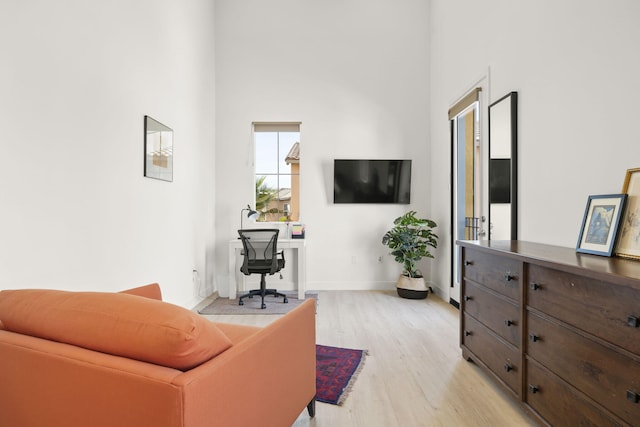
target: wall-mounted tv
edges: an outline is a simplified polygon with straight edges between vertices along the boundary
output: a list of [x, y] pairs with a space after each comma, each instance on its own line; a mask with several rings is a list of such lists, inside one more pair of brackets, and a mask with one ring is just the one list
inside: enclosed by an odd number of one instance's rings
[[409, 204], [411, 192], [411, 160], [372, 160], [350, 159], [334, 159], [334, 203], [378, 203]]
[[489, 203], [502, 203], [507, 204], [511, 202], [511, 159], [490, 159], [489, 176]]

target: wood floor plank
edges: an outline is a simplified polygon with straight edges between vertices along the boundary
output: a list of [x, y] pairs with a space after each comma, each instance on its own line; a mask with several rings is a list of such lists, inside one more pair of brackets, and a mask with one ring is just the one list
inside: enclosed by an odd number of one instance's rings
[[[369, 350], [369, 355], [353, 388], [342, 407], [317, 402], [315, 418], [310, 419], [305, 409], [294, 423], [294, 427], [413, 427], [460, 426], [515, 427], [536, 425], [521, 409], [474, 364], [463, 360], [459, 346], [459, 312], [449, 304], [432, 295], [425, 300], [408, 300], [397, 297], [395, 292], [373, 291], [321, 291], [318, 297], [317, 324], [317, 340], [318, 344]], [[205, 316], [211, 320], [263, 326], [281, 316], [275, 315], [239, 315], [235, 316]]]

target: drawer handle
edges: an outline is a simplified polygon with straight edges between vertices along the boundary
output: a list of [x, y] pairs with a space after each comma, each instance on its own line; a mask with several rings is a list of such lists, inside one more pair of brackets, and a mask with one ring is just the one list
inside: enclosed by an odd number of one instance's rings
[[469, 301], [473, 299], [471, 296], [464, 296], [464, 301]]
[[513, 370], [513, 366], [510, 364], [508, 363], [504, 365], [504, 370], [507, 372], [511, 372], [509, 371]]
[[628, 400], [634, 403], [639, 403], [640, 401], [640, 394], [634, 392], [629, 390], [627, 390], [626, 395]]
[[507, 327], [511, 327], [510, 326], [514, 325], [514, 322], [510, 320], [505, 320], [504, 323]]
[[534, 334], [529, 334], [529, 337], [532, 342], [536, 342], [540, 340], [540, 337]]
[[532, 394], [537, 394], [535, 393], [539, 392], [539, 387], [535, 385], [531, 384], [530, 383], [529, 388], [528, 386], [529, 390]]
[[470, 336], [472, 335], [471, 331], [466, 331], [466, 329], [464, 332], [464, 336]]
[[541, 287], [538, 283], [537, 283], [532, 283], [530, 284], [530, 288], [532, 291], [536, 291], [542, 288]]
[[628, 316], [627, 323], [627, 325], [632, 327], [636, 327], [636, 328], [640, 326], [640, 320], [638, 317], [634, 316]]
[[509, 272], [507, 272], [504, 277], [507, 282], [514, 280], [516, 277]]
[[469, 260], [465, 260], [464, 264], [465, 266], [469, 266], [473, 265], [473, 261]]

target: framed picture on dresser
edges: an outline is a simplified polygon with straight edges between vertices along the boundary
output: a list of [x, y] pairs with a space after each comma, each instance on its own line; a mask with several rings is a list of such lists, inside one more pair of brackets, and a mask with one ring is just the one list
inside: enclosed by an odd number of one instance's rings
[[624, 211], [627, 198], [627, 194], [610, 194], [608, 195], [593, 195], [588, 197], [587, 203], [576, 249], [577, 252], [606, 256], [611, 256], [614, 250], [620, 220]]
[[640, 259], [640, 168], [634, 168], [626, 171], [622, 192], [627, 194], [628, 198], [625, 213], [620, 228], [620, 233], [617, 243], [615, 253], [616, 255], [627, 258]]

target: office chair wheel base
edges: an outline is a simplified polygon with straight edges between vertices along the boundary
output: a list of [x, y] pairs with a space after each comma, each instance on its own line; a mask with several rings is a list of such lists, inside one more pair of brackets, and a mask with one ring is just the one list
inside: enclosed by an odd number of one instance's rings
[[288, 303], [288, 299], [285, 297], [283, 301], [283, 303]]
[[266, 304], [263, 303], [261, 306], [261, 309], [266, 309]]

